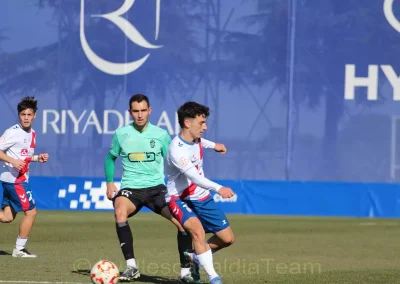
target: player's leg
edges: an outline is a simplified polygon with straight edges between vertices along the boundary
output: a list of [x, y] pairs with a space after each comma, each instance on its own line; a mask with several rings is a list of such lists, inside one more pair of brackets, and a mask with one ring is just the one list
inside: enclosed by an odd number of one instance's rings
[[114, 200], [114, 210], [116, 225], [116, 230], [122, 252], [126, 261], [127, 266], [123, 273], [122, 273], [120, 277], [120, 281], [130, 281], [140, 277], [140, 273], [137, 265], [134, 253], [133, 240], [132, 232], [128, 222], [128, 217], [132, 216], [139, 212], [142, 206], [142, 202], [137, 194], [140, 193], [132, 190], [121, 189], [118, 193]]
[[12, 222], [15, 218], [17, 214], [18, 213], [14, 211], [11, 206], [6, 206], [1, 210], [0, 211], [0, 222], [4, 223], [8, 223]]
[[[217, 205], [214, 201], [211, 196], [206, 199], [202, 201], [187, 201], [189, 207], [195, 207], [196, 209], [197, 215], [204, 229], [207, 233], [210, 232], [215, 234], [215, 237], [211, 237], [207, 242], [211, 248], [211, 252], [213, 253], [222, 248], [231, 245], [234, 241], [233, 233], [230, 227], [228, 220], [223, 212]], [[222, 280], [217, 278], [217, 283]], [[191, 258], [195, 257], [193, 254]]]
[[0, 208], [2, 208], [2, 210], [0, 210], [0, 222], [4, 223], [8, 223], [12, 222], [15, 218], [16, 216], [16, 212], [12, 209], [9, 196], [9, 192], [5, 190], [6, 184], [2, 185], [4, 184], [0, 185]]
[[24, 212], [24, 216], [21, 221], [19, 230], [19, 234], [16, 241], [16, 246], [14, 251], [13, 252], [13, 256], [18, 257], [36, 257], [36, 255], [30, 254], [25, 248], [30, 233], [37, 215], [37, 211], [35, 207], [32, 209]]
[[193, 262], [197, 263], [203, 267], [208, 275], [210, 280], [210, 284], [215, 284], [222, 283], [220, 278], [214, 269], [212, 252], [205, 240], [205, 232], [203, 226], [198, 217], [192, 210], [190, 205], [185, 202], [181, 200], [175, 200], [169, 203], [169, 207], [170, 211], [173, 215], [183, 226], [185, 230], [189, 232], [192, 238], [195, 254], [188, 254], [192, 259]]
[[189, 232], [186, 231], [183, 227], [178, 221], [178, 220], [173, 217], [167, 206], [161, 210], [161, 215], [165, 218], [173, 223], [177, 228], [177, 242], [181, 269], [179, 279], [184, 283], [204, 283], [200, 278], [199, 268], [196, 263], [192, 268], [192, 262], [185, 255], [186, 251], [192, 250], [192, 238]]
[[214, 253], [221, 249], [229, 246], [233, 244], [234, 242], [234, 235], [232, 230], [230, 226], [217, 232], [207, 240], [207, 242], [212, 250], [213, 254]]
[[189, 219], [184, 223], [184, 228], [189, 231], [193, 239], [193, 243], [195, 254], [192, 254], [192, 261], [197, 262], [201, 266], [202, 266], [208, 275], [209, 276], [210, 284], [222, 284], [221, 279], [217, 273], [214, 268], [213, 261], [213, 257], [212, 252], [205, 240], [205, 232], [201, 223], [198, 218], [193, 217]]
[[16, 257], [33, 258], [37, 257], [37, 256], [27, 251], [25, 247], [36, 217], [37, 213], [36, 207], [32, 192], [28, 183], [3, 183], [3, 184], [7, 198], [8, 198], [10, 206], [5, 207], [5, 211], [14, 218], [17, 212], [24, 212], [24, 216], [21, 221], [19, 229], [19, 233], [16, 241], [16, 245], [13, 251], [12, 257]]
[[195, 270], [193, 274], [191, 270], [192, 263], [186, 258], [184, 253], [188, 250], [192, 249], [192, 240], [190, 234], [184, 230], [183, 226], [179, 222], [178, 220], [174, 218], [170, 212], [166, 202], [165, 201], [166, 188], [164, 184], [151, 189], [147, 190], [147, 201], [145, 205], [155, 213], [160, 215], [175, 225], [177, 229], [177, 238], [178, 250], [180, 259], [180, 263], [181, 269], [179, 278], [182, 282], [187, 283], [203, 283], [200, 279], [200, 275], [195, 273]]
[[214, 201], [212, 197], [209, 198], [201, 202], [197, 202], [196, 204], [198, 211], [200, 220], [205, 228], [206, 232], [215, 234], [207, 241], [213, 253], [221, 249], [229, 246], [234, 243], [234, 235], [227, 218], [223, 211], [222, 211]]

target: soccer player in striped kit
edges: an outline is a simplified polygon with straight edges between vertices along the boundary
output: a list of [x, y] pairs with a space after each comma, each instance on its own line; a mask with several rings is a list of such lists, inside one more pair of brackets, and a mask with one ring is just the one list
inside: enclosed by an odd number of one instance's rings
[[[212, 254], [221, 249], [230, 246], [234, 241], [234, 236], [228, 220], [224, 213], [215, 203], [209, 191], [213, 191], [225, 198], [230, 198], [234, 196], [232, 189], [213, 182], [205, 177], [203, 169], [203, 148], [208, 148], [224, 155], [227, 151], [225, 145], [201, 138], [203, 132], [207, 129], [206, 120], [209, 115], [209, 108], [195, 102], [187, 102], [178, 109], [178, 120], [182, 130], [172, 141], [169, 145], [166, 162], [166, 175], [168, 179], [166, 201], [172, 214], [179, 222], [192, 236], [194, 251], [187, 251], [186, 255], [196, 266], [196, 271], [201, 265], [209, 276], [210, 284], [222, 284], [222, 280], [214, 268]], [[204, 233], [213, 233], [213, 236], [206, 241]]]
[[0, 179], [2, 183], [0, 187], [0, 203], [2, 210], [0, 210], [0, 222], [5, 223], [9, 223], [14, 220], [18, 212], [24, 212], [24, 216], [21, 221], [18, 235], [12, 255], [14, 257], [36, 258], [37, 256], [28, 252], [25, 247], [36, 216], [36, 210], [35, 201], [29, 183], [29, 166], [31, 162], [37, 162], [44, 163], [48, 161], [49, 155], [46, 153], [34, 155], [34, 151], [36, 144], [36, 133], [32, 128], [32, 124], [36, 116], [37, 106], [37, 101], [32, 97], [24, 97], [17, 106], [19, 122], [8, 129], [4, 133], [0, 138], [0, 161], [5, 162], [1, 170]]

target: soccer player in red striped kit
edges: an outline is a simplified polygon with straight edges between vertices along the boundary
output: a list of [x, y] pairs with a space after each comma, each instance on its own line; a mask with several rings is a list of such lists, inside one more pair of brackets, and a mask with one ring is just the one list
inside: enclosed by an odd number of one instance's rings
[[24, 97], [17, 106], [19, 122], [8, 129], [4, 133], [0, 138], [0, 161], [5, 162], [1, 170], [0, 179], [2, 183], [0, 187], [0, 204], [2, 208], [0, 211], [0, 222], [5, 223], [13, 222], [18, 212], [24, 212], [24, 216], [21, 221], [18, 235], [15, 247], [12, 254], [13, 257], [18, 257], [33, 258], [37, 256], [28, 252], [25, 247], [30, 232], [36, 217], [36, 206], [29, 183], [29, 166], [31, 162], [37, 162], [44, 163], [48, 161], [49, 155], [46, 153], [34, 155], [34, 151], [36, 144], [36, 133], [32, 128], [32, 124], [36, 116], [37, 106], [38, 101], [31, 97]]

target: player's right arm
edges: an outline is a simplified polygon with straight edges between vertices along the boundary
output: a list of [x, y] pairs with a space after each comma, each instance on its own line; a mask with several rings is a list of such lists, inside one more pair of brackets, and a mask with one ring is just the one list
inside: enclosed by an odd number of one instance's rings
[[3, 153], [18, 142], [18, 139], [15, 134], [14, 136], [12, 130], [8, 129], [4, 133], [0, 138], [0, 160], [10, 164], [19, 170], [23, 169], [25, 166], [25, 161], [19, 159], [15, 159]]
[[115, 161], [119, 155], [120, 153], [120, 146], [117, 134], [116, 132], [113, 137], [112, 144], [109, 152], [105, 159], [104, 168], [106, 178], [107, 188], [107, 198], [111, 200], [118, 191], [114, 183], [115, 165]]
[[234, 192], [230, 188], [222, 186], [208, 179], [199, 173], [195, 166], [191, 161], [189, 157], [189, 153], [181, 148], [179, 149], [171, 147], [169, 153], [169, 157], [172, 164], [190, 180], [195, 184], [203, 188], [217, 192], [220, 195], [224, 198], [229, 198], [234, 196]]
[[212, 141], [202, 138], [201, 139], [201, 143], [202, 147], [206, 148], [210, 148], [215, 150], [217, 152], [221, 154], [226, 154], [227, 150], [224, 144], [212, 142]]

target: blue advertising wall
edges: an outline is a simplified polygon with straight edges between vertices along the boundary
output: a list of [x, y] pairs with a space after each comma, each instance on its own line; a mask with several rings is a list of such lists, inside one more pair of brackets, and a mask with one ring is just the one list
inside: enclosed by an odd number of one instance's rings
[[[211, 179], [224, 181], [239, 193], [236, 202], [220, 202], [221, 206], [235, 213], [398, 217], [398, 187], [400, 163], [400, 92], [398, 48], [400, 41], [400, 2], [392, 0], [375, 1], [353, 0], [228, 0], [208, 0], [186, 1], [159, 0], [2, 0], [0, 6], [0, 133], [17, 121], [16, 105], [23, 96], [31, 95], [39, 99], [39, 108], [34, 126], [37, 133], [37, 152], [49, 152], [51, 159], [48, 164], [30, 167], [40, 208], [57, 209], [71, 209], [69, 196], [58, 198], [58, 191], [68, 184], [79, 183], [74, 194], [85, 194], [83, 181], [93, 181], [93, 187], [103, 178], [103, 161], [116, 128], [129, 123], [128, 102], [131, 94], [144, 93], [149, 97], [153, 108], [151, 122], [166, 129], [173, 136], [180, 132], [175, 113], [180, 105], [190, 100], [209, 105], [211, 113], [205, 138], [226, 144], [229, 153], [223, 157], [208, 150], [205, 155], [205, 173]], [[118, 162], [116, 177], [121, 176], [121, 167]]]
[[[328, 183], [324, 182], [291, 182], [237, 181], [216, 180], [220, 183], [235, 189], [235, 196], [225, 200], [217, 194], [213, 194], [213, 198], [226, 213], [239, 214], [299, 215], [306, 216], [330, 216], [353, 217], [378, 217], [395, 218], [400, 216], [400, 186], [391, 184], [359, 183], [354, 184], [337, 182]], [[112, 202], [106, 198], [106, 181], [101, 178], [50, 178], [34, 178], [30, 181], [35, 191], [35, 201], [39, 209], [68, 210], [99, 210], [103, 211], [112, 210]], [[119, 190], [120, 183], [116, 180], [116, 185]], [[143, 212], [150, 211], [144, 207]]]

